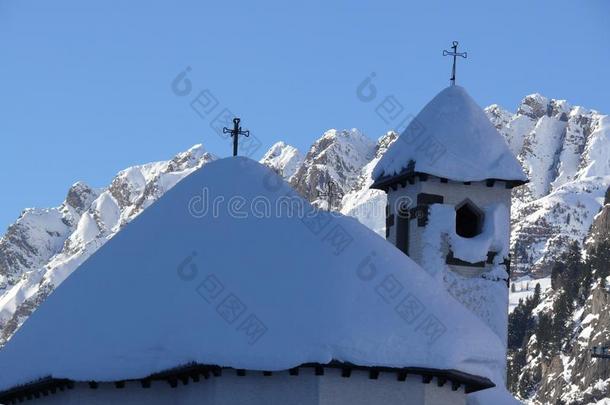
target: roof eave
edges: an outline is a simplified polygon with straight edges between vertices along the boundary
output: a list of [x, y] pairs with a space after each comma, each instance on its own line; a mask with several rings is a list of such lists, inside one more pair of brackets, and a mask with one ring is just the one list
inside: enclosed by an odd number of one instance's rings
[[[333, 361], [327, 364], [313, 363], [306, 363], [288, 370], [292, 375], [298, 375], [298, 368], [314, 368], [317, 375], [324, 375], [324, 369], [341, 369], [343, 376], [349, 377], [351, 370], [368, 371], [371, 379], [376, 379], [380, 372], [396, 374], [396, 378], [403, 382], [408, 374], [421, 375], [423, 383], [430, 383], [433, 378], [437, 378], [439, 387], [449, 382], [454, 391], [463, 385], [466, 394], [492, 388], [496, 386], [492, 381], [487, 378], [451, 369], [440, 369], [416, 367], [409, 367], [403, 368], [379, 366], [363, 366], [337, 361]], [[144, 388], [150, 385], [150, 381], [166, 381], [173, 387], [179, 380], [186, 384], [189, 380], [198, 381], [201, 374], [207, 379], [209, 375], [222, 376], [222, 370], [233, 370], [242, 376], [246, 376], [246, 370], [234, 369], [230, 367], [222, 367], [215, 365], [190, 364], [158, 373], [139, 379], [115, 381], [105, 381], [105, 383], [113, 383], [119, 387], [124, 387], [125, 382], [140, 382]], [[36, 381], [0, 392], [0, 403], [10, 403], [21, 402], [25, 399], [39, 398], [65, 389], [73, 389], [76, 382], [88, 382], [91, 388], [97, 387], [98, 382], [92, 381], [75, 381], [67, 379], [57, 379], [50, 376]], [[264, 375], [272, 375], [273, 372], [260, 370], [248, 370], [247, 372], [267, 373]]]
[[412, 170], [405, 170], [397, 174], [390, 176], [384, 176], [377, 179], [374, 182], [370, 187], [370, 189], [376, 189], [386, 191], [391, 187], [395, 188], [397, 185], [406, 186], [407, 183], [413, 183], [416, 178], [425, 179], [431, 177], [448, 180], [461, 183], [480, 182], [496, 182], [500, 181], [506, 183], [506, 188], [511, 189], [525, 184], [529, 182], [528, 178], [527, 180], [518, 179], [514, 180], [495, 178], [490, 178], [479, 180], [457, 180], [449, 178], [445, 178], [438, 176]]

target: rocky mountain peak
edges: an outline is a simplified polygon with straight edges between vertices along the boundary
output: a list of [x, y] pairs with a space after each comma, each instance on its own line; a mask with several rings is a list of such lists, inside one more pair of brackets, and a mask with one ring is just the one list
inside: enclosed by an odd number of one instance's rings
[[166, 172], [173, 172], [192, 168], [198, 166], [203, 162], [207, 162], [214, 159], [213, 155], [207, 152], [206, 151], [202, 144], [197, 144], [183, 152], [179, 153], [168, 162]]
[[529, 117], [529, 118], [537, 120], [546, 115], [551, 116], [552, 106], [550, 109], [549, 103], [549, 99], [538, 93], [534, 93], [526, 96], [521, 102], [517, 110], [517, 114]]
[[610, 242], [610, 187], [606, 193], [604, 205], [600, 211], [595, 217], [588, 236], [585, 245], [589, 251], [596, 248], [601, 242]]
[[387, 150], [392, 143], [398, 138], [399, 134], [394, 131], [390, 131], [378, 138], [377, 143], [375, 149], [376, 149], [374, 158], [378, 158], [382, 156]]
[[74, 184], [69, 188], [64, 204], [72, 208], [79, 214], [81, 214], [88, 209], [92, 202], [99, 195], [99, 191], [90, 187], [90, 186], [83, 182], [79, 181]]
[[484, 109], [490, 120], [494, 125], [497, 129], [501, 129], [507, 125], [513, 117], [515, 115], [497, 104], [492, 104]]
[[385, 237], [385, 209], [387, 202], [386, 193], [380, 190], [376, 190], [369, 188], [373, 183], [373, 178], [372, 174], [375, 167], [381, 158], [387, 150], [400, 136], [394, 131], [389, 131], [377, 140], [375, 156], [372, 160], [363, 167], [355, 187], [342, 198], [341, 211], [344, 215], [348, 215], [356, 218], [362, 223], [383, 237]]
[[[357, 129], [345, 130], [332, 129], [327, 131], [312, 145], [300, 167], [290, 180], [291, 185], [304, 197], [316, 204], [320, 193], [329, 181], [334, 182], [339, 188], [340, 194], [345, 194], [357, 186], [361, 170], [374, 157], [377, 148], [376, 143], [365, 136]], [[334, 200], [338, 202], [334, 208], [339, 208], [339, 199]]]
[[298, 149], [281, 141], [279, 141], [272, 146], [265, 154], [260, 161], [260, 163], [270, 167], [283, 177], [288, 180], [294, 175], [302, 163], [303, 162], [303, 158]]
[[486, 109], [487, 116], [506, 139], [513, 152], [518, 158], [530, 180], [528, 184], [513, 190], [512, 221], [514, 225], [512, 244], [517, 272], [536, 272], [542, 276], [551, 271], [547, 264], [551, 262], [573, 241], [583, 242], [603, 199], [603, 194], [610, 183], [610, 164], [607, 157], [610, 150], [610, 125], [606, 124], [605, 117], [594, 111], [578, 106], [571, 106], [567, 101], [550, 99], [540, 94], [532, 94], [525, 97], [514, 115], [495, 104]]

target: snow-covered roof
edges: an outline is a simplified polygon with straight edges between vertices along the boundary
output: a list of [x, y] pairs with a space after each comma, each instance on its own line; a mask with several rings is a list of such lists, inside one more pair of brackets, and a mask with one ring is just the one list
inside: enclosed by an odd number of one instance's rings
[[[45, 377], [64, 378], [79, 381], [114, 381], [146, 377], [150, 374], [192, 362], [255, 370], [280, 370], [307, 363], [347, 362], [363, 366], [414, 367], [453, 369], [498, 381], [505, 349], [501, 341], [482, 322], [451, 297], [438, 282], [396, 248], [352, 218], [314, 210], [273, 171], [247, 158], [227, 158], [210, 163], [189, 175], [137, 217], [77, 269], [48, 298], [0, 351], [0, 391]], [[303, 215], [295, 204], [305, 208]]]
[[400, 174], [407, 169], [457, 181], [477, 181], [493, 179], [522, 182], [527, 180], [520, 164], [510, 150], [505, 140], [488, 119], [484, 112], [468, 94], [465, 89], [459, 86], [451, 86], [444, 89], [421, 110], [383, 157], [373, 171], [373, 177], [377, 181]]

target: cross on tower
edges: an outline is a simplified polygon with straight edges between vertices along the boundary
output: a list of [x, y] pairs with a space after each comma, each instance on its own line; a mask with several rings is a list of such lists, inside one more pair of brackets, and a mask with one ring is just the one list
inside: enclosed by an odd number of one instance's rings
[[241, 135], [249, 137], [249, 130], [242, 130], [240, 126], [239, 127], [240, 122], [240, 118], [237, 117], [233, 119], [233, 130], [226, 127], [223, 128], [223, 133], [230, 133], [233, 138], [233, 156], [237, 156], [238, 146], [238, 136]]
[[457, 56], [464, 57], [462, 58], [467, 58], [467, 52], [457, 52], [458, 42], [458, 41], [453, 41], [453, 46], [451, 47], [453, 50], [452, 52], [445, 50], [443, 50], [443, 56], [453, 56], [452, 76], [450, 80], [452, 85], [455, 85], [456, 67], [456, 60]]

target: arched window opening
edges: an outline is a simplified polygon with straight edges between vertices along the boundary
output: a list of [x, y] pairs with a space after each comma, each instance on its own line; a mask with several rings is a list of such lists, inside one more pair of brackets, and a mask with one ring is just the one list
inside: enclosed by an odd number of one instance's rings
[[482, 211], [475, 206], [469, 199], [456, 206], [456, 234], [465, 238], [471, 238], [479, 235], [482, 231], [484, 217]]

